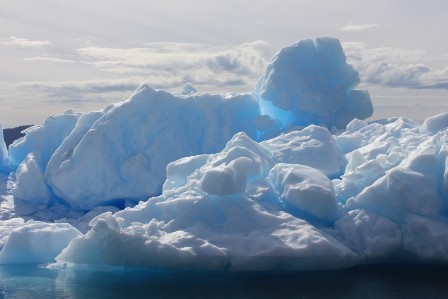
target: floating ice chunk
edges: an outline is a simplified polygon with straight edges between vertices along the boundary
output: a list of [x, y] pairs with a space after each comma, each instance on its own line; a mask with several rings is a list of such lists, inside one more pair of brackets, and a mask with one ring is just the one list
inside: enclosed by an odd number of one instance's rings
[[307, 166], [296, 164], [286, 164], [280, 163], [273, 167], [269, 175], [269, 179], [282, 199], [294, 207], [307, 212], [319, 218], [333, 221], [337, 214], [337, 207], [332, 183], [325, 174], [318, 170]]
[[369, 95], [366, 91], [353, 90], [359, 83], [359, 73], [346, 63], [346, 58], [339, 40], [329, 37], [319, 37], [321, 38], [302, 40], [297, 43], [284, 48], [273, 57], [264, 74], [260, 79], [256, 87], [255, 92], [259, 99], [262, 113], [278, 119], [282, 122], [284, 127], [299, 125], [306, 126], [312, 124], [324, 124], [330, 128], [334, 126], [343, 128], [354, 118], [364, 119], [372, 115], [373, 110]]
[[54, 262], [55, 257], [65, 248], [72, 239], [82, 236], [80, 232], [69, 224], [36, 222], [31, 221], [13, 229], [10, 234], [3, 248], [0, 252], [0, 264], [15, 264], [38, 263], [45, 263]]

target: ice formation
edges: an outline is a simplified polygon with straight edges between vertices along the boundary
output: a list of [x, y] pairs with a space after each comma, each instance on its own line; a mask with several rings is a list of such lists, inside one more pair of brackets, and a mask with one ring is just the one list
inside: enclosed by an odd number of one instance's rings
[[0, 173], [3, 172], [7, 172], [8, 167], [9, 163], [8, 153], [5, 141], [4, 142], [3, 128], [1, 122], [0, 125]]
[[354, 90], [360, 81], [358, 72], [346, 63], [346, 58], [341, 45], [337, 39], [328, 37], [302, 40], [281, 50], [273, 57], [264, 74], [256, 85], [255, 93], [260, 102], [263, 113], [278, 118], [282, 121], [283, 129], [294, 126], [306, 126], [312, 124], [322, 124], [330, 127], [335, 126], [343, 129], [353, 118], [364, 119], [372, 115], [373, 110], [367, 90]]
[[50, 117], [41, 125], [27, 129], [25, 138], [16, 141], [7, 152], [0, 137], [0, 250], [0, 263], [44, 263], [56, 260], [62, 264], [96, 264], [213, 270], [290, 270], [337, 269], [365, 263], [388, 262], [392, 260], [448, 263], [448, 112], [431, 117], [421, 124], [403, 117], [368, 123], [358, 119], [370, 116], [372, 108], [367, 91], [353, 90], [360, 81], [357, 72], [345, 62], [345, 57], [338, 40], [327, 37], [302, 41], [280, 51], [272, 60], [253, 93], [220, 95], [201, 94], [189, 83], [177, 94], [142, 85], [129, 99], [101, 110], [82, 114], [69, 110], [62, 115]]
[[205, 94], [196, 94], [191, 92], [187, 95], [174, 94], [161, 90], [155, 90], [147, 85], [142, 85], [129, 100], [98, 113], [83, 115], [74, 129], [52, 156], [45, 170], [45, 179], [55, 194], [69, 203], [71, 206], [85, 210], [90, 210], [97, 206], [125, 200], [143, 200], [152, 195], [160, 195], [165, 177], [165, 170], [168, 163], [185, 156], [219, 151], [232, 136], [240, 131], [244, 131], [252, 137], [256, 136], [255, 118], [259, 115], [257, 103], [250, 94], [230, 94], [225, 96]]
[[[448, 152], [448, 130], [422, 134], [426, 127], [405, 118], [399, 118], [384, 124], [374, 123], [370, 124], [357, 120], [352, 121], [342, 133], [331, 137], [321, 149], [320, 156], [325, 160], [324, 164], [307, 152], [318, 145], [325, 128], [313, 126], [258, 143], [241, 133], [234, 136], [220, 153], [185, 158], [171, 163], [162, 195], [114, 214], [102, 214], [91, 222], [92, 228], [86, 235], [73, 241], [58, 257], [59, 262], [86, 263], [98, 263], [135, 266], [188, 268], [192, 267], [217, 270], [298, 270], [342, 268], [364, 263], [383, 262], [398, 258], [405, 261], [448, 262], [448, 225], [446, 221], [447, 179], [445, 163]], [[285, 163], [280, 160], [274, 145], [281, 142], [292, 151], [304, 152], [308, 160], [296, 164], [293, 158]], [[326, 167], [332, 165], [346, 165], [341, 175], [330, 180]], [[440, 115], [425, 121], [426, 126], [445, 127], [441, 121], [446, 115]]]
[[35, 263], [48, 263], [54, 261], [54, 257], [73, 239], [82, 235], [79, 231], [68, 223], [49, 223], [29, 221], [25, 223], [21, 223], [10, 231], [7, 239], [0, 253], [0, 264], [12, 264]]

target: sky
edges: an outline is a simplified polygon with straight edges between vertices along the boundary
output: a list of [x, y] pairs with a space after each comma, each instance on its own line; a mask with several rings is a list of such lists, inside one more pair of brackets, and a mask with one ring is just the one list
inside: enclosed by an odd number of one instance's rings
[[344, 48], [348, 61], [359, 71], [362, 82], [359, 87], [370, 92], [375, 111], [372, 119], [396, 116], [406, 116], [418, 121], [448, 110], [448, 41], [446, 37], [448, 1], [387, 0], [317, 0], [313, 1], [293, 0], [200, 0], [178, 1], [126, 0], [0, 0], [0, 121], [4, 127], [41, 123], [47, 116], [61, 113], [70, 108], [82, 112], [101, 109], [108, 104], [118, 102], [130, 96], [140, 84], [147, 83], [156, 88], [178, 91], [186, 82], [190, 82], [201, 92], [223, 93], [232, 92], [251, 92], [273, 54], [283, 47], [302, 39], [327, 35], [339, 38]]

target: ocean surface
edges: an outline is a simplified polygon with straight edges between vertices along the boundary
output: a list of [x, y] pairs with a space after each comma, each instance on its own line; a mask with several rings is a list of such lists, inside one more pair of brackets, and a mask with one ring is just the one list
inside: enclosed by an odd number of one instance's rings
[[120, 268], [112, 270], [98, 269], [94, 270], [78, 269], [51, 269], [37, 265], [27, 266], [0, 266], [0, 298], [7, 298], [441, 298], [448, 298], [448, 267], [417, 265], [381, 265], [357, 267], [348, 270], [311, 272], [277, 273], [220, 273], [159, 271], [153, 270]]

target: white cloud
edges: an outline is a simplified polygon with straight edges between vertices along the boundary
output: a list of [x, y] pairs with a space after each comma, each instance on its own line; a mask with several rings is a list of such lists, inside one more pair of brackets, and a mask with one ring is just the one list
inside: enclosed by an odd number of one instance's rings
[[258, 41], [234, 46], [220, 47], [213, 47], [208, 45], [198, 44], [166, 43], [150, 43], [144, 48], [116, 48], [90, 47], [78, 49], [82, 61], [105, 72], [129, 76], [138, 76], [143, 77], [156, 87], [170, 88], [181, 85], [188, 81], [203, 87], [221, 91], [224, 86], [233, 87], [237, 86], [251, 90], [255, 82], [262, 73], [267, 63], [266, 59], [263, 53], [266, 43]]
[[360, 24], [358, 25], [348, 24], [340, 28], [341, 31], [356, 31], [356, 32], [368, 30], [380, 26], [377, 24]]
[[52, 57], [28, 57], [30, 58], [25, 58], [22, 60], [27, 61], [40, 61], [47, 62], [64, 63], [75, 63], [75, 61], [71, 60], [63, 59]]
[[43, 40], [30, 40], [13, 36], [12, 36], [8, 39], [4, 39], [0, 40], [0, 45], [9, 46], [19, 47], [28, 48], [43, 48], [51, 45], [53, 44], [49, 41]]
[[[103, 103], [117, 101], [121, 100], [123, 97], [130, 96], [135, 89], [143, 82], [138, 78], [130, 78], [126, 79], [91, 80], [81, 81], [71, 81], [49, 82], [28, 82], [13, 84], [11, 87], [17, 91], [24, 93], [34, 94], [41, 98], [41, 101], [54, 102], [67, 102], [79, 105], [86, 102], [98, 102]], [[116, 94], [120, 95], [117, 100]]]
[[353, 42], [343, 43], [347, 59], [360, 73], [362, 83], [367, 83], [392, 87], [401, 87], [419, 89], [448, 89], [448, 67], [441, 69], [434, 69], [429, 66], [428, 62], [435, 59], [444, 65], [448, 65], [448, 59], [445, 57], [431, 57], [426, 51], [418, 49], [400, 49], [387, 47], [375, 48], [369, 48], [366, 44]]
[[[141, 48], [120, 48], [88, 47], [72, 52], [62, 53], [53, 51], [50, 56], [24, 57], [21, 61], [28, 61], [30, 67], [42, 67], [31, 62], [40, 62], [50, 69], [56, 67], [54, 63], [67, 63], [61, 67], [75, 71], [88, 69], [96, 71], [95, 77], [104, 79], [84, 80], [73, 80], [54, 77], [49, 77], [40, 81], [28, 81], [17, 83], [0, 82], [0, 102], [12, 112], [0, 111], [0, 119], [8, 123], [17, 124], [39, 121], [38, 115], [44, 116], [50, 114], [60, 113], [68, 107], [72, 107], [78, 111], [87, 111], [101, 109], [106, 104], [119, 102], [128, 97], [141, 83], [147, 83], [155, 88], [173, 91], [179, 91], [186, 82], [191, 82], [199, 92], [221, 93], [234, 92], [252, 92], [257, 80], [262, 74], [267, 63], [266, 54], [268, 47], [266, 43], [260, 41], [232, 46], [212, 46], [203, 44], [179, 43], [150, 43]], [[19, 113], [32, 110], [35, 115], [24, 120], [19, 120], [9, 116]]]
[[137, 78], [130, 78], [123, 80], [119, 79], [101, 80], [72, 81], [54, 82], [27, 82], [14, 84], [5, 82], [0, 82], [0, 88], [2, 91], [0, 95], [0, 102], [2, 106], [0, 110], [0, 120], [9, 127], [30, 123], [37, 124], [42, 122], [47, 116], [61, 113], [69, 108], [73, 108], [77, 111], [82, 112], [92, 111], [101, 109], [109, 103], [117, 103], [130, 96], [139, 84], [144, 83]]
[[422, 76], [423, 80], [427, 82], [432, 82], [427, 84], [427, 88], [441, 88], [448, 89], [448, 66], [443, 69], [436, 70], [427, 73]]

